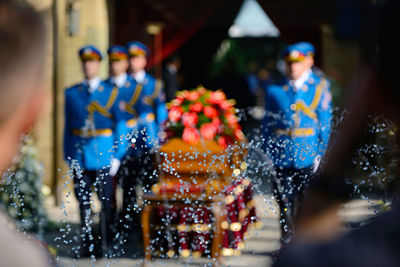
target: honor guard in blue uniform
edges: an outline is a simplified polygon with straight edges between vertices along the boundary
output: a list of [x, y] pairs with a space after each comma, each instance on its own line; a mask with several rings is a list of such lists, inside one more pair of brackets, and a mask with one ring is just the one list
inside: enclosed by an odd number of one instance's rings
[[136, 82], [127, 72], [129, 67], [128, 56], [128, 52], [124, 46], [116, 45], [112, 45], [107, 51], [109, 59], [110, 71], [111, 76], [107, 80], [103, 81], [113, 87], [118, 87], [119, 91], [118, 97], [116, 101], [117, 110], [119, 118], [117, 128], [115, 132], [116, 136], [115, 137], [118, 142], [115, 151], [115, 156], [112, 160], [116, 162], [114, 169], [111, 169], [111, 175], [116, 175], [122, 160], [130, 150], [132, 146], [132, 137], [136, 137], [139, 130], [138, 119], [139, 111], [135, 105], [139, 98], [140, 92], [134, 93], [137, 86]]
[[317, 76], [311, 69], [313, 62], [313, 54], [303, 42], [287, 46], [284, 55], [287, 66], [287, 72], [285, 77], [270, 85], [266, 89], [266, 114], [263, 121], [264, 144], [266, 152], [273, 162], [276, 173], [274, 180], [274, 194], [279, 204], [280, 209], [281, 241], [283, 245], [289, 241], [294, 232], [293, 220], [296, 206], [300, 204], [311, 178], [318, 164], [318, 160], [324, 153], [328, 145], [331, 126], [331, 109], [330, 82], [324, 77]]
[[[98, 76], [102, 57], [100, 52], [95, 46], [84, 46], [78, 51], [82, 63], [85, 80], [65, 90], [65, 120], [64, 143], [64, 156], [74, 174], [74, 191], [79, 203], [81, 223], [83, 233], [81, 234], [82, 245], [77, 256], [83, 257], [97, 254], [97, 252], [101, 252], [100, 256], [109, 256], [110, 241], [112, 237], [111, 229], [113, 217], [114, 193], [114, 184], [110, 171], [111, 163], [114, 157], [113, 148], [115, 141], [114, 131], [116, 127], [116, 108], [115, 104], [118, 94], [118, 88], [102, 82]], [[93, 230], [93, 221], [91, 217], [90, 199], [92, 195], [92, 186], [95, 187], [102, 204], [100, 223], [100, 235], [96, 235]], [[98, 249], [97, 243], [101, 243], [101, 250]]]
[[118, 141], [116, 148], [115, 157], [113, 160], [117, 162], [118, 168], [121, 163], [119, 170], [117, 168], [112, 170], [112, 175], [116, 174], [123, 190], [124, 199], [121, 213], [118, 222], [119, 222], [118, 229], [119, 234], [115, 245], [117, 246], [116, 253], [123, 253], [123, 246], [129, 236], [128, 232], [133, 229], [134, 222], [132, 213], [134, 209], [133, 205], [136, 203], [136, 186], [138, 182], [137, 172], [140, 165], [140, 161], [142, 154], [142, 149], [137, 147], [135, 143], [139, 138], [139, 120], [141, 113], [141, 107], [138, 105], [142, 92], [136, 81], [127, 73], [129, 65], [128, 58], [128, 52], [125, 47], [118, 45], [112, 45], [107, 51], [109, 59], [111, 76], [104, 83], [119, 87], [119, 94], [117, 99], [118, 113], [119, 118], [115, 137]]
[[167, 119], [167, 111], [164, 99], [164, 95], [161, 81], [157, 80], [145, 72], [149, 50], [145, 45], [139, 42], [129, 42], [126, 47], [129, 58], [130, 68], [130, 74], [128, 78], [130, 82], [130, 86], [129, 90], [120, 90], [120, 95], [119, 100], [121, 104], [125, 109], [124, 117], [127, 122], [136, 126], [133, 128], [126, 128], [131, 135], [131, 144], [127, 146], [128, 149], [122, 161], [122, 165], [117, 175], [122, 178], [122, 186], [124, 194], [123, 201], [123, 207], [120, 219], [120, 227], [123, 237], [129, 236], [129, 232], [134, 229], [140, 229], [139, 225], [137, 216], [139, 212], [136, 203], [136, 187], [141, 184], [145, 192], [149, 190], [152, 184], [157, 183], [157, 177], [154, 165], [155, 150], [158, 143], [158, 133], [161, 128], [162, 123]]
[[162, 125], [168, 117], [168, 115], [165, 103], [165, 94], [163, 89], [163, 85], [161, 80], [156, 79], [145, 71], [145, 68], [147, 64], [147, 59], [150, 53], [146, 45], [136, 41], [132, 41], [127, 44], [128, 54], [129, 52], [131, 75], [140, 86], [139, 86], [142, 93], [141, 104], [144, 109], [144, 111], [140, 120], [141, 127], [146, 129], [148, 138], [147, 145], [150, 148], [154, 146], [154, 143], [157, 139], [157, 133], [161, 128]]
[[149, 189], [152, 184], [156, 182], [156, 178], [154, 174], [154, 157], [155, 149], [158, 143], [159, 136], [158, 135], [168, 115], [165, 103], [165, 96], [162, 85], [162, 81], [156, 79], [147, 73], [146, 74], [145, 68], [147, 64], [147, 58], [149, 55], [149, 50], [145, 45], [139, 42], [134, 41], [127, 44], [129, 56], [131, 75], [137, 83], [135, 91], [140, 95], [137, 105], [141, 112], [139, 118], [139, 138], [137, 141], [136, 146], [143, 152], [139, 175], [144, 187], [145, 191]]

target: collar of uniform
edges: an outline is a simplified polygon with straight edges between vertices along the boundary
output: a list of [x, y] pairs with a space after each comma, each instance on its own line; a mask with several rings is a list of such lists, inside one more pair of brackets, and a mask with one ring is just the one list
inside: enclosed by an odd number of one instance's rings
[[84, 83], [84, 84], [89, 87], [88, 88], [89, 92], [92, 93], [99, 87], [101, 80], [99, 77], [95, 77], [89, 80], [85, 80]]
[[143, 69], [142, 71], [140, 71], [136, 73], [132, 73], [133, 78], [139, 83], [144, 83], [146, 75], [146, 73]]
[[293, 86], [294, 90], [297, 92], [311, 76], [312, 72], [311, 69], [309, 69], [302, 74], [299, 79], [295, 80], [291, 80], [290, 82]]
[[127, 79], [127, 74], [125, 73], [123, 73], [117, 76], [113, 76], [111, 79], [112, 83], [116, 85], [117, 87], [122, 88], [124, 85]]

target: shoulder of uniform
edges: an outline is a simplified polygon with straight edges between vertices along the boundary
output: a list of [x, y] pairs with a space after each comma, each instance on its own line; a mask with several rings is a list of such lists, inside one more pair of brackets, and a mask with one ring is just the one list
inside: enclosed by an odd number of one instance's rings
[[112, 83], [111, 82], [107, 82], [107, 80], [102, 80], [104, 81], [101, 81], [99, 85], [102, 86], [109, 87], [113, 87]]
[[136, 82], [136, 80], [131, 76], [133, 75], [129, 75], [128, 73], [127, 78], [126, 80], [130, 82]]
[[137, 83], [135, 79], [130, 75], [128, 75], [124, 85], [124, 87], [128, 88], [129, 87], [136, 86]]
[[283, 91], [287, 91], [288, 87], [286, 89], [286, 85], [273, 84], [269, 86], [268, 87], [266, 91], [266, 94], [269, 96], [280, 94]]
[[66, 90], [71, 90], [80, 89], [78, 88], [83, 87], [83, 83], [77, 83], [73, 85], [69, 87], [68, 86]]
[[323, 89], [328, 88], [330, 87], [330, 83], [328, 79], [326, 77], [322, 76], [316, 76], [315, 79], [316, 83], [314, 84], [322, 86]]
[[66, 95], [68, 92], [68, 94], [74, 92], [74, 91], [78, 91], [83, 89], [83, 85], [82, 83], [78, 83], [76, 84], [66, 88], [65, 91]]
[[146, 72], [146, 76], [145, 76], [148, 81], [151, 82], [149, 81], [153, 82], [157, 79], [155, 77], [151, 75]]
[[105, 91], [110, 91], [115, 87], [112, 83], [108, 83], [108, 82], [103, 81], [99, 84], [99, 88], [98, 89], [100, 92]]
[[111, 79], [112, 78], [108, 78], [104, 80], [103, 79], [102, 83], [111, 84], [112, 84]]

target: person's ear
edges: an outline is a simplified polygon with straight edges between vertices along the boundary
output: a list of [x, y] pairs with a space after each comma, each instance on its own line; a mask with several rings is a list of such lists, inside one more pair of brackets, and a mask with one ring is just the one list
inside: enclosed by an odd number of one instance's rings
[[314, 64], [314, 57], [310, 56], [309, 59], [309, 64], [311, 68]]

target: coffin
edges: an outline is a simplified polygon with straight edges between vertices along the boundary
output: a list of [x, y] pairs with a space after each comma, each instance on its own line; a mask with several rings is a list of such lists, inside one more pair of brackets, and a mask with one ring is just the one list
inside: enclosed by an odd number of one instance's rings
[[176, 196], [181, 197], [197, 195], [209, 196], [222, 193], [225, 188], [232, 183], [233, 172], [238, 169], [246, 151], [240, 150], [236, 147], [224, 149], [214, 140], [205, 141], [201, 141], [194, 145], [186, 143], [179, 138], [171, 139], [160, 148], [159, 157], [159, 182], [153, 188], [153, 193], [158, 194], [165, 194], [169, 196]]

